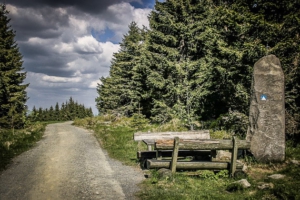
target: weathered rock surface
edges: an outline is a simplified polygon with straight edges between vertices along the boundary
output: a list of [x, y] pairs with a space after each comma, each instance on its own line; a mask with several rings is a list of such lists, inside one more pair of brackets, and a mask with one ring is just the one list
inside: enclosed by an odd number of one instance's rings
[[261, 182], [263, 183], [259, 183], [257, 187], [259, 187], [257, 188], [263, 190], [266, 189], [273, 189], [274, 188], [274, 184], [272, 183], [267, 183]]
[[285, 178], [285, 175], [279, 174], [275, 174], [268, 176], [268, 178], [275, 179], [281, 179]]
[[227, 186], [226, 190], [231, 192], [234, 191], [241, 190], [251, 187], [251, 185], [246, 179], [242, 179], [238, 181], [236, 181], [232, 183]]
[[172, 175], [172, 171], [170, 169], [162, 168], [157, 171], [159, 179], [160, 178], [164, 178], [169, 177], [169, 179]]
[[228, 151], [221, 150], [217, 150], [216, 153], [216, 154], [215, 158], [212, 158], [214, 162], [215, 161], [230, 161], [231, 159], [232, 153]]
[[241, 180], [234, 182], [234, 184], [238, 184], [242, 187], [244, 188], [248, 188], [252, 186], [251, 185], [246, 179], [241, 179]]
[[251, 142], [251, 151], [257, 160], [262, 162], [279, 161], [283, 161], [285, 158], [285, 117], [284, 94], [284, 76], [279, 59], [274, 55], [269, 55], [262, 58], [255, 63], [254, 67], [252, 85], [251, 89], [252, 93], [250, 106], [249, 119], [250, 122], [247, 134], [247, 140]]
[[290, 162], [295, 165], [298, 165], [299, 167], [300, 163], [298, 160], [291, 160]]

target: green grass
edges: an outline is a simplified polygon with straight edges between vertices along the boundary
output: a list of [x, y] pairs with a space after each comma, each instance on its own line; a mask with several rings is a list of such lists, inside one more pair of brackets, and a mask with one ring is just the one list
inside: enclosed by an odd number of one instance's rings
[[[151, 176], [139, 185], [142, 189], [138, 196], [143, 200], [153, 199], [160, 200], [200, 200], [204, 199], [221, 200], [236, 200], [279, 199], [300, 199], [299, 193], [300, 189], [300, 167], [294, 164], [289, 161], [295, 159], [300, 160], [300, 145], [296, 146], [288, 143], [286, 150], [287, 157], [286, 162], [282, 163], [259, 164], [255, 162], [255, 159], [247, 158], [248, 168], [247, 177], [228, 178], [226, 170], [216, 173], [206, 170], [190, 172], [177, 172], [174, 176], [161, 178], [158, 175], [156, 170], [151, 170]], [[139, 130], [132, 125], [138, 122], [132, 123], [132, 119], [124, 118], [116, 119], [110, 116], [85, 119], [75, 122], [75, 124], [85, 127], [93, 129], [102, 146], [107, 150], [110, 156], [119, 160], [126, 164], [137, 166], [136, 154], [137, 150], [141, 150], [147, 148], [133, 141], [133, 133]], [[252, 184], [250, 188], [244, 189], [237, 187], [233, 187], [232, 182], [245, 178]], [[166, 130], [168, 126], [173, 130], [179, 124], [172, 124], [161, 127], [153, 125], [145, 126], [145, 130]], [[223, 131], [213, 132], [212, 137], [221, 138], [226, 138], [231, 135]], [[286, 176], [283, 180], [272, 180], [267, 177], [276, 173], [280, 173]], [[272, 183], [272, 188], [261, 190], [257, 188], [262, 183]]]
[[0, 171], [2, 171], [10, 162], [12, 158], [18, 155], [32, 147], [36, 142], [36, 141], [40, 140], [44, 133], [45, 129], [46, 123], [34, 123], [25, 128], [26, 129], [17, 130], [11, 131], [13, 130], [7, 130], [1, 129], [0, 134]]
[[95, 129], [96, 136], [100, 139], [102, 147], [105, 148], [108, 152], [110, 157], [117, 159], [125, 163], [126, 164], [133, 165], [137, 164], [136, 154], [137, 150], [137, 142], [133, 142], [133, 136], [134, 130], [131, 128], [123, 126], [112, 127], [105, 125], [97, 125]]
[[[141, 185], [142, 189], [138, 196], [143, 200], [154, 199], [160, 200], [167, 199], [195, 200], [210, 199], [214, 200], [223, 199], [230, 200], [251, 199], [255, 200], [260, 199], [300, 199], [299, 191], [300, 187], [300, 179], [299, 175], [300, 171], [299, 167], [293, 166], [288, 167], [283, 170], [274, 171], [269, 169], [265, 171], [259, 170], [261, 166], [255, 166], [252, 172], [246, 178], [251, 184], [250, 188], [245, 189], [237, 187], [237, 190], [230, 190], [234, 182], [240, 179], [235, 179], [222, 176], [218, 178], [218, 173], [211, 175], [204, 170], [204, 175], [199, 171], [191, 176], [186, 175], [184, 172], [178, 172], [172, 177], [162, 178], [158, 178], [155, 171], [152, 171], [152, 175], [151, 178], [145, 180]], [[274, 173], [279, 173], [287, 175], [284, 179], [278, 180], [272, 180], [266, 177]], [[262, 182], [267, 183], [271, 183], [275, 186], [269, 189], [261, 190], [257, 188]]]

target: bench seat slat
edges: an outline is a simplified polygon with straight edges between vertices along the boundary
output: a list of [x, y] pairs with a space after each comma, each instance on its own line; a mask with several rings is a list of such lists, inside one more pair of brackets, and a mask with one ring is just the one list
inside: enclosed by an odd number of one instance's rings
[[195, 131], [177, 132], [140, 132], [134, 133], [134, 139], [135, 141], [152, 140], [160, 140], [175, 139], [173, 138], [178, 137], [181, 139], [210, 139], [210, 137], [209, 130], [198, 130], [200, 131]]

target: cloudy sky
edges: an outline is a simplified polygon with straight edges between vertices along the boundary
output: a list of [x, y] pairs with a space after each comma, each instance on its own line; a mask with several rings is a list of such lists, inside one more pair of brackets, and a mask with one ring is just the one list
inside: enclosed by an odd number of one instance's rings
[[96, 87], [100, 77], [106, 77], [109, 73], [110, 62], [113, 53], [119, 51], [119, 43], [128, 30], [128, 26], [130, 22], [135, 21], [140, 27], [149, 25], [147, 17], [154, 6], [155, 0], [42, 0], [5, 0], [9, 13], [12, 28], [16, 31], [16, 41], [23, 56], [23, 66], [27, 72], [26, 83], [30, 83], [27, 92], [29, 99], [27, 103], [30, 110], [34, 106], [38, 107], [49, 108], [52, 104], [54, 107], [57, 101], [60, 105], [72, 96], [77, 102], [93, 109], [94, 114], [98, 114], [95, 104], [95, 99], [97, 96]]

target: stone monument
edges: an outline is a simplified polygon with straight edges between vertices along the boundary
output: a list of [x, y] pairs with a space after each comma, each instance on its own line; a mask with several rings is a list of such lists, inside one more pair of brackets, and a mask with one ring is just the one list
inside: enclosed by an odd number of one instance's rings
[[283, 161], [285, 158], [285, 117], [284, 76], [279, 59], [274, 55], [269, 55], [262, 58], [255, 63], [254, 67], [251, 92], [251, 97], [249, 117], [250, 122], [247, 133], [247, 140], [251, 142], [251, 146], [250, 150], [256, 159], [261, 162]]

